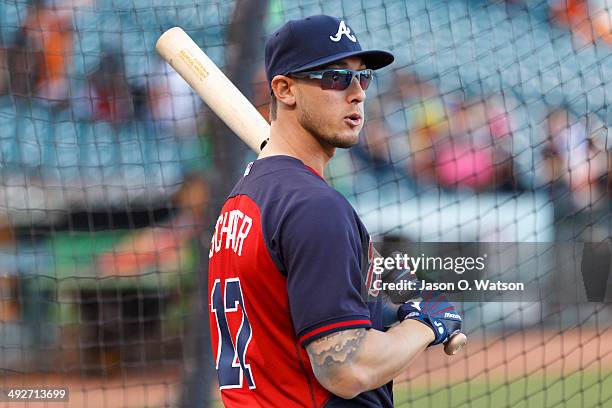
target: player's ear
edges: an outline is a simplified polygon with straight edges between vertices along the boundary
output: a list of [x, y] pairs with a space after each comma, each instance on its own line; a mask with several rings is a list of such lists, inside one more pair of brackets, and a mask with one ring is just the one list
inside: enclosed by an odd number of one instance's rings
[[277, 101], [292, 107], [296, 104], [295, 95], [293, 92], [292, 84], [294, 82], [292, 78], [282, 75], [277, 75], [272, 79], [271, 84], [272, 90], [277, 100]]

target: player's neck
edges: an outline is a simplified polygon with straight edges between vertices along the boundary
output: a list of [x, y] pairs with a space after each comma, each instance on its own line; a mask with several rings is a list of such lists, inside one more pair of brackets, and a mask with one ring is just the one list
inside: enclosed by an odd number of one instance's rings
[[270, 140], [259, 156], [261, 158], [277, 155], [285, 155], [297, 158], [320, 174], [324, 174], [324, 169], [335, 153], [335, 147], [325, 147], [312, 135], [303, 128], [282, 120], [277, 120], [272, 122], [270, 130]]

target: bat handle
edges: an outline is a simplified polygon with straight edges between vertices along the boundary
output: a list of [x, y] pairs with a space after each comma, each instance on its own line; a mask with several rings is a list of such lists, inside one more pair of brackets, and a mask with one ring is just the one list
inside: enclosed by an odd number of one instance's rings
[[467, 337], [464, 333], [460, 332], [459, 333], [453, 334], [445, 344], [444, 349], [445, 353], [450, 356], [457, 354], [464, 347], [467, 342]]

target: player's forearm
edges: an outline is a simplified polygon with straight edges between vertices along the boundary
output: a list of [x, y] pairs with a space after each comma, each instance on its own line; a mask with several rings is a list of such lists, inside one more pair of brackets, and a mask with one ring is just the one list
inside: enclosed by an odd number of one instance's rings
[[408, 319], [385, 332], [370, 329], [357, 355], [354, 363], [356, 370], [362, 373], [365, 390], [377, 388], [387, 383], [406, 370], [412, 361], [419, 356], [434, 339], [433, 331], [425, 325], [415, 320]]
[[315, 375], [321, 384], [331, 392], [344, 398], [351, 398], [362, 392], [379, 387], [387, 383], [401, 373], [434, 339], [432, 330], [420, 322], [412, 320], [407, 320], [385, 332], [374, 330], [357, 329], [340, 332], [314, 342], [308, 346], [308, 352]]

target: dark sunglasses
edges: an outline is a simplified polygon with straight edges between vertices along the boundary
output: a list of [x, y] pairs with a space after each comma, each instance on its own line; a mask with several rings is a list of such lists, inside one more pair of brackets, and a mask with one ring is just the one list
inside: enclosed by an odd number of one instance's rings
[[290, 74], [291, 77], [299, 78], [320, 79], [321, 89], [326, 90], [344, 90], [348, 88], [352, 82], [353, 78], [357, 77], [360, 85], [363, 90], [367, 90], [374, 74], [372, 69], [355, 70], [345, 69], [324, 69], [326, 70], [308, 71]]

